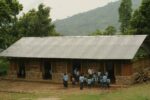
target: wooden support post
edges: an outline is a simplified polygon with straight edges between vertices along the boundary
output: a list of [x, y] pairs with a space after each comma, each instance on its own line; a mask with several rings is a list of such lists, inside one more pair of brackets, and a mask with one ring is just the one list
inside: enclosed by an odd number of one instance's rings
[[106, 62], [104, 62], [103, 66], [104, 64], [104, 72], [106, 72]]
[[68, 68], [67, 64], [68, 66], [67, 61], [63, 62], [66, 64], [64, 64], [66, 69], [66, 73], [68, 73], [68, 71], [67, 66]]

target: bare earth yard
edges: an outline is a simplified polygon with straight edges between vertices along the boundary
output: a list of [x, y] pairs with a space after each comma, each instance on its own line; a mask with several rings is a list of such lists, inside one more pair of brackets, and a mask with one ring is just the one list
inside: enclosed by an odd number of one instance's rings
[[97, 87], [89, 89], [90, 88], [83, 88], [85, 89], [81, 91], [78, 86], [76, 87], [69, 86], [69, 88], [65, 90], [61, 84], [40, 83], [36, 82], [30, 82], [12, 81], [0, 80], [0, 100], [111, 100], [150, 100], [150, 85], [149, 83], [141, 85], [133, 86], [129, 88], [117, 88], [112, 87], [109, 89], [102, 89]]

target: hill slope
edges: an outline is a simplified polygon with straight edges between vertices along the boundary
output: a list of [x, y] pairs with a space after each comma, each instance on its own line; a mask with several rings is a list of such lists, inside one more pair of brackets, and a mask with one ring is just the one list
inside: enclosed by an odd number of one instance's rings
[[[58, 20], [53, 23], [55, 23], [57, 32], [61, 33], [63, 35], [87, 35], [92, 32], [93, 32], [97, 29], [104, 30], [107, 26], [112, 25], [119, 29], [119, 25], [118, 20], [119, 16], [118, 15], [118, 10], [120, 3], [120, 1], [116, 1], [118, 2], [112, 2], [107, 5], [103, 7], [100, 7], [96, 9], [86, 12], [78, 14], [68, 18], [62, 20]], [[141, 0], [132, 0], [133, 2], [133, 9], [138, 8], [141, 2]]]

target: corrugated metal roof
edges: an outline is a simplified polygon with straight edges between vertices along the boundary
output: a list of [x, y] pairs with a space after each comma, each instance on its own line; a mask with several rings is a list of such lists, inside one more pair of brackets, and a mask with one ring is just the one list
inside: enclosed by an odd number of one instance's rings
[[50, 37], [26, 37], [22, 38], [14, 44], [7, 49], [8, 50], [3, 51], [0, 55], [6, 57], [19, 57], [38, 58], [62, 58], [81, 59], [133, 59], [133, 58], [146, 37], [146, 35], [116, 35], [114, 36], [70, 36]]

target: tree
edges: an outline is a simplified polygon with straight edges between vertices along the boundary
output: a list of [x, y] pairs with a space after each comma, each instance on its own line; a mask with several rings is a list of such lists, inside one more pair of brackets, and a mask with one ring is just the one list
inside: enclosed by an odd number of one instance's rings
[[22, 9], [23, 8], [21, 4], [16, 0], [0, 0], [0, 48], [4, 48], [3, 49], [8, 47], [14, 40], [15, 33], [12, 32], [13, 29], [14, 31], [14, 27], [13, 27], [17, 20], [17, 17], [16, 17]]
[[42, 4], [40, 4], [38, 8], [38, 11], [37, 11], [34, 9], [31, 10], [27, 13], [22, 16], [19, 20], [16, 27], [18, 28], [18, 34], [19, 36], [17, 37], [28, 36], [41, 36], [58, 35], [58, 33], [56, 33], [54, 24], [51, 23], [51, 19], [49, 15], [50, 11], [50, 8], [48, 7], [46, 7]]
[[108, 26], [105, 30], [104, 35], [115, 35], [116, 31], [117, 32], [115, 27], [111, 26]]
[[122, 0], [121, 4], [119, 8], [119, 21], [121, 24], [120, 29], [123, 34], [126, 34], [127, 29], [128, 30], [130, 22], [132, 11], [132, 4], [131, 0]]
[[132, 34], [147, 34], [148, 36], [144, 44], [143, 45], [144, 49], [149, 53], [150, 56], [150, 0], [143, 0], [141, 5], [140, 8], [135, 11], [132, 17], [130, 25], [131, 26]]
[[133, 15], [130, 23], [131, 27], [132, 31], [133, 29], [133, 34], [146, 34], [150, 35], [150, 0], [143, 0], [142, 4], [139, 9], [136, 10]]
[[90, 36], [103, 35], [103, 31], [102, 33], [101, 31], [97, 29], [95, 32], [89, 34]]

